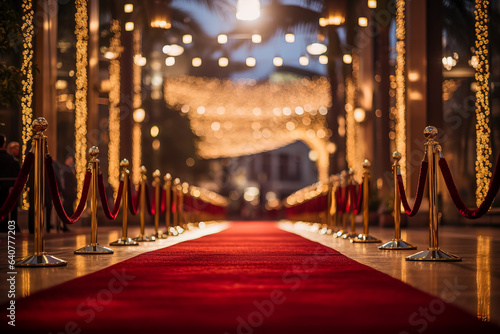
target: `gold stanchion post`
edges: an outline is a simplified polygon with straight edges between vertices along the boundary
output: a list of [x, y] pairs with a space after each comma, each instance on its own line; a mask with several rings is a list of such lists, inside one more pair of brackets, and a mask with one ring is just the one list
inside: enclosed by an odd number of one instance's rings
[[128, 169], [129, 163], [128, 159], [124, 159], [120, 162], [120, 166], [122, 170], [121, 177], [122, 182], [123, 181], [122, 208], [122, 237], [114, 242], [110, 243], [110, 245], [115, 246], [138, 246], [139, 244], [132, 239], [128, 237], [128, 193], [129, 179], [130, 173]]
[[41, 117], [34, 120], [32, 130], [37, 133], [33, 136], [32, 145], [32, 151], [35, 155], [34, 162], [34, 226], [34, 253], [23, 258], [14, 265], [18, 267], [62, 266], [68, 265], [66, 261], [47, 254], [44, 250], [44, 211], [45, 207], [44, 203], [45, 187], [45, 166], [44, 161], [46, 153], [47, 138], [43, 132], [48, 128], [48, 123], [45, 118]]
[[97, 215], [98, 176], [99, 170], [99, 161], [98, 157], [99, 153], [99, 149], [95, 146], [92, 146], [89, 150], [89, 154], [91, 158], [88, 168], [92, 171], [91, 186], [91, 196], [90, 200], [91, 212], [91, 239], [90, 244], [79, 249], [74, 251], [75, 254], [113, 254], [113, 250], [107, 247], [99, 245], [97, 242], [97, 226], [98, 222]]
[[[352, 197], [350, 194], [349, 190], [347, 192], [347, 199], [350, 204], [349, 203], [350, 208], [350, 212], [349, 217], [350, 217], [351, 229], [350, 233], [344, 233], [342, 236], [343, 239], [349, 239], [354, 238], [357, 236], [355, 223], [355, 215], [352, 201]], [[350, 186], [354, 185], [354, 170], [349, 168], [348, 173], [348, 190]]]
[[145, 225], [146, 203], [146, 186], [147, 178], [146, 174], [147, 172], [145, 166], [141, 166], [141, 176], [139, 205], [140, 205], [139, 212], [140, 210], [140, 233], [138, 237], [134, 238], [135, 241], [140, 242], [153, 242], [157, 239], [153, 236], [150, 237], [145, 235]]
[[169, 236], [174, 235], [172, 230], [171, 222], [172, 200], [171, 196], [172, 186], [172, 178], [171, 174], [167, 173], [164, 177], [165, 203], [166, 207], [165, 208], [165, 214], [166, 234]]
[[443, 251], [439, 248], [438, 237], [438, 216], [437, 197], [438, 193], [437, 176], [437, 157], [438, 153], [441, 149], [439, 143], [435, 141], [438, 132], [437, 128], [428, 125], [424, 130], [424, 135], [427, 140], [425, 144], [427, 153], [428, 165], [429, 212], [429, 225], [430, 229], [429, 240], [429, 247], [426, 251], [422, 251], [410, 256], [406, 257], [406, 260], [411, 261], [461, 261], [461, 258]]
[[417, 248], [417, 247], [401, 239], [401, 200], [399, 194], [397, 177], [400, 172], [400, 167], [399, 162], [401, 158], [401, 154], [396, 151], [392, 154], [394, 162], [392, 168], [393, 172], [394, 192], [394, 203], [393, 216], [395, 227], [395, 235], [394, 239], [378, 247], [381, 250], [413, 250]]
[[[345, 212], [340, 213], [342, 214], [337, 213], [337, 219], [338, 224], [342, 223], [342, 225], [338, 231], [333, 236], [337, 238], [341, 238], [345, 235], [347, 235], [347, 213]], [[347, 190], [348, 182], [348, 178], [347, 180], [348, 175], [347, 171], [343, 170], [340, 174], [340, 183], [339, 185], [342, 192], [342, 188], [343, 188]], [[346, 191], [346, 196], [348, 196], [348, 194]], [[344, 207], [345, 209], [345, 204]]]
[[155, 218], [154, 216], [155, 224], [155, 232], [154, 237], [158, 239], [164, 239], [168, 236], [161, 231], [159, 231], [159, 224], [161, 209], [161, 197], [160, 178], [161, 174], [159, 170], [158, 169], [154, 171], [152, 175], [154, 179], [153, 183], [155, 194]]
[[351, 242], [356, 243], [380, 243], [382, 240], [369, 235], [369, 204], [370, 182], [370, 172], [371, 162], [366, 158], [363, 163], [363, 179], [362, 196], [363, 196], [362, 200], [363, 222], [364, 232], [353, 239], [351, 239]]
[[179, 225], [180, 219], [179, 197], [180, 197], [179, 191], [181, 190], [180, 182], [180, 178], [175, 178], [173, 184], [172, 190], [174, 205], [175, 211], [173, 215], [173, 223], [175, 230], [177, 234], [181, 233], [182, 229], [183, 228]]

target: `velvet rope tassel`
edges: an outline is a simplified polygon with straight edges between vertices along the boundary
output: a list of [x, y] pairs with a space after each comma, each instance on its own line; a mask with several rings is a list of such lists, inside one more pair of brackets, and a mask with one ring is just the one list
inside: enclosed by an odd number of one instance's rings
[[110, 220], [115, 220], [118, 214], [121, 204], [121, 199], [123, 194], [123, 190], [124, 182], [120, 181], [116, 199], [112, 211], [110, 211], [108, 202], [105, 189], [104, 180], [102, 174], [98, 174], [98, 182], [99, 194], [105, 216]]
[[51, 156], [47, 154], [45, 159], [45, 163], [47, 172], [47, 177], [50, 189], [51, 196], [54, 207], [60, 219], [66, 224], [73, 224], [77, 222], [80, 218], [85, 208], [90, 186], [92, 172], [88, 171], [86, 172], [81, 196], [80, 201], [77, 208], [72, 216], [68, 217], [68, 216], [63, 207], [59, 193], [57, 182], [53, 165], [53, 161]]
[[132, 185], [129, 179], [128, 190], [128, 194], [129, 210], [131, 214], [135, 216], [138, 212], [139, 210], [140, 194], [142, 187], [135, 193], [135, 196], [132, 196]]
[[34, 153], [30, 152], [26, 154], [25, 159], [21, 168], [14, 184], [6, 200], [0, 209], [0, 221], [5, 219], [5, 218], [14, 208], [17, 202], [19, 197], [23, 190], [24, 186], [28, 180], [29, 174], [34, 162]]
[[418, 213], [423, 197], [428, 168], [428, 162], [424, 160], [421, 163], [418, 182], [416, 195], [414, 203], [413, 208], [410, 207], [407, 200], [402, 177], [399, 173], [397, 176], [398, 184], [397, 184], [401, 201], [405, 210], [406, 214], [410, 217], [414, 216]]
[[490, 183], [489, 189], [481, 205], [476, 209], [472, 210], [467, 207], [462, 200], [454, 182], [452, 175], [447, 162], [444, 157], [439, 160], [439, 165], [450, 195], [455, 205], [461, 214], [463, 216], [470, 219], [475, 219], [479, 218], [488, 212], [500, 187], [500, 155], [498, 155], [494, 173]]

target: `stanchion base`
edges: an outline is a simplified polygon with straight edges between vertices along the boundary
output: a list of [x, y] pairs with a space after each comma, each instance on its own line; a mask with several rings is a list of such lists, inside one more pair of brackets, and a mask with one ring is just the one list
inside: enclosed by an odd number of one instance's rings
[[342, 236], [343, 239], [352, 239], [357, 237], [359, 235], [356, 233], [344, 233]]
[[336, 232], [335, 232], [334, 236], [335, 238], [339, 238], [343, 237], [343, 235], [348, 234], [341, 229], [339, 230]]
[[160, 231], [159, 232], [154, 234], [153, 237], [157, 239], [167, 239], [168, 237], [168, 235], [163, 233], [164, 232]]
[[149, 236], [139, 236], [135, 238], [133, 238], [134, 241], [139, 242], [155, 242], [156, 240], [155, 236], [147, 237]]
[[41, 255], [32, 255], [25, 257], [19, 261], [14, 265], [17, 267], [38, 267], [61, 266], [66, 266], [67, 262], [66, 261], [50, 255], [44, 253]]
[[113, 250], [107, 247], [98, 244], [94, 245], [90, 244], [86, 246], [74, 251], [74, 254], [82, 255], [91, 254], [113, 254], [114, 252]]
[[448, 262], [455, 262], [462, 261], [462, 258], [445, 252], [439, 249], [429, 249], [407, 257], [406, 258], [407, 261], [427, 261]]
[[112, 246], [137, 246], [140, 244], [129, 238], [121, 238], [116, 241], [109, 244]]
[[351, 243], [380, 243], [381, 241], [381, 240], [372, 236], [363, 234], [358, 234], [356, 237], [350, 240]]
[[381, 250], [413, 250], [417, 249], [417, 247], [402, 240], [398, 240], [394, 239], [378, 247]]

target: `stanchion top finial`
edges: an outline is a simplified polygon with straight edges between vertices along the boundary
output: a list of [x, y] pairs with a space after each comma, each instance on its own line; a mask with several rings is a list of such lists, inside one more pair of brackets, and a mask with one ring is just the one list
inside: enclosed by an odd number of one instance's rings
[[365, 159], [362, 165], [364, 169], [365, 168], [366, 169], [371, 167], [371, 162], [367, 159]]
[[144, 165], [140, 167], [140, 171], [142, 175], [146, 175], [147, 171], [146, 167]]
[[33, 121], [32, 130], [38, 133], [40, 132], [44, 132], [47, 129], [48, 125], [48, 124], [47, 120], [43, 117], [38, 117]]
[[158, 177], [158, 179], [161, 175], [161, 172], [157, 169], [153, 172], [152, 176], [156, 178]]
[[355, 172], [354, 171], [352, 168], [349, 168], [348, 173], [349, 176], [353, 176]]
[[164, 175], [164, 180], [167, 181], [171, 181], [172, 179], [172, 177], [170, 173], [166, 173], [165, 177]]
[[393, 159], [393, 160], [398, 161], [402, 158], [401, 152], [400, 154], [398, 151], [394, 151], [392, 155]]
[[437, 128], [433, 126], [426, 126], [424, 130], [424, 135], [426, 139], [431, 140], [435, 139], [436, 135], [437, 137], [438, 132]]
[[98, 156], [99, 154], [99, 148], [95, 146], [92, 146], [89, 150], [89, 155], [93, 158]]
[[174, 184], [176, 185], [180, 185], [180, 183], [181, 183], [179, 178], [175, 178], [174, 180]]
[[120, 167], [125, 168], [129, 167], [129, 162], [125, 157], [120, 163]]

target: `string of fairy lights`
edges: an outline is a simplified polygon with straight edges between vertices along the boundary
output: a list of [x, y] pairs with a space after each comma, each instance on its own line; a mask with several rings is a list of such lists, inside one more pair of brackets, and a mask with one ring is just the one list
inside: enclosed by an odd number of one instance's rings
[[88, 21], [87, 0], [75, 0], [76, 11], [75, 16], [76, 53], [76, 79], [75, 102], [75, 169], [77, 181], [77, 194], [78, 200], [81, 195], [85, 173], [87, 166], [87, 141], [86, 137], [87, 133], [87, 92], [88, 88], [87, 71], [87, 67], [88, 61], [87, 57], [88, 41]]
[[489, 92], [490, 88], [490, 71], [488, 58], [489, 36], [488, 26], [489, 20], [489, 15], [488, 10], [490, 3], [488, 0], [475, 0], [475, 55], [478, 61], [476, 68], [475, 78], [477, 82], [476, 100], [475, 104], [476, 112], [476, 160], [475, 164], [476, 174], [476, 201], [478, 206], [481, 204], [488, 190], [491, 176], [491, 169], [492, 165], [490, 158], [492, 153], [490, 140], [491, 132], [489, 123], [490, 119]]
[[[140, 30], [134, 30], [133, 35], [133, 48], [134, 60], [132, 69], [133, 83], [133, 106], [134, 110], [141, 108], [142, 104], [141, 84], [142, 76], [142, 68], [139, 64], [139, 59], [142, 59], [142, 34]], [[132, 175], [131, 177], [134, 184], [139, 184], [141, 179], [142, 148], [142, 126], [141, 122], [134, 122], [132, 132]]]
[[112, 36], [110, 40], [110, 50], [115, 55], [113, 59], [111, 59], [109, 64], [110, 90], [108, 98], [109, 100], [109, 116], [108, 114], [109, 128], [108, 157], [108, 182], [116, 192], [119, 186], [119, 180], [120, 168], [119, 164], [120, 158], [120, 111], [119, 107], [120, 99], [120, 84], [121, 70], [120, 61], [118, 56], [121, 49], [121, 30], [119, 20], [112, 20], [110, 29]]
[[166, 102], [172, 107], [180, 109], [181, 113], [189, 117], [192, 131], [200, 138], [197, 144], [197, 152], [200, 157], [209, 159], [254, 154], [282, 147], [298, 140], [303, 141], [313, 151], [312, 160], [317, 162], [320, 179], [328, 179], [328, 154], [333, 152], [329, 140], [331, 133], [327, 126], [325, 116], [331, 104], [330, 84], [325, 77], [310, 79], [295, 79], [288, 83], [257, 82], [253, 80], [240, 80], [236, 82], [227, 79], [207, 78], [184, 76], [176, 78], [170, 78], [165, 81], [164, 95]]
[[[23, 14], [22, 18], [23, 24], [22, 23], [23, 44], [22, 57], [21, 72], [23, 76], [22, 85], [21, 107], [22, 111], [22, 149], [21, 154], [23, 161], [26, 152], [28, 143], [31, 138], [32, 133], [31, 126], [33, 118], [33, 110], [32, 106], [33, 94], [33, 57], [34, 53], [33, 48], [33, 40], [34, 28], [33, 24], [34, 12], [32, 0], [23, 0], [22, 6]], [[29, 207], [28, 192], [23, 190], [22, 203], [22, 208], [26, 211]]]
[[400, 161], [401, 172], [405, 186], [406, 184], [406, 157], [407, 153], [406, 140], [406, 82], [405, 78], [406, 72], [406, 46], [405, 42], [406, 34], [406, 20], [405, 16], [406, 6], [406, 0], [397, 0], [396, 5], [396, 49], [397, 53], [395, 71], [395, 79], [396, 85], [395, 94], [396, 102], [395, 125], [395, 142], [396, 150], [400, 153], [402, 157]]

